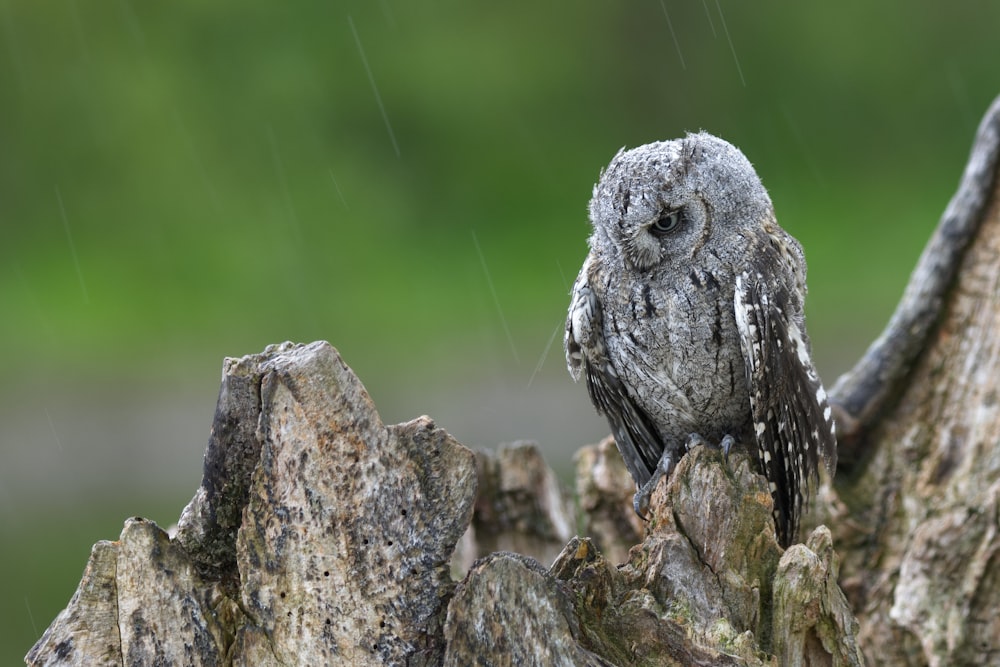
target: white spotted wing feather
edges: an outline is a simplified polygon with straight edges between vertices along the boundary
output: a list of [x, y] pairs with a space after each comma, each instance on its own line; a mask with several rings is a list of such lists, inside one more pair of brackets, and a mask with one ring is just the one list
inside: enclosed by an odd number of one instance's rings
[[760, 464], [770, 484], [779, 538], [784, 544], [797, 534], [798, 522], [812, 486], [818, 479], [818, 466], [820, 457], [831, 472], [836, 466], [836, 442], [834, 425], [826, 394], [810, 357], [808, 343], [795, 313], [796, 305], [787, 303], [787, 291], [776, 287], [759, 274], [745, 272], [737, 277], [734, 303], [736, 319], [747, 372], [754, 432], [757, 441]]

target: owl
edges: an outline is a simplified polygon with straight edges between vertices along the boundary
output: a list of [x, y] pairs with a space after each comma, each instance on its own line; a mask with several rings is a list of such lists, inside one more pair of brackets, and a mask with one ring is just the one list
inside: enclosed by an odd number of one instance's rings
[[670, 471], [691, 446], [705, 442], [719, 445], [728, 453], [733, 445], [749, 449], [770, 484], [778, 540], [784, 547], [796, 540], [799, 521], [817, 477], [821, 459], [831, 474], [837, 464], [835, 427], [825, 391], [811, 359], [804, 315], [806, 265], [801, 245], [777, 224], [771, 200], [748, 159], [735, 146], [706, 132], [618, 152], [598, 180], [589, 208], [592, 227], [588, 254], [573, 287], [564, 340], [568, 368], [574, 379], [584, 378], [594, 407], [605, 416], [636, 487], [635, 508], [642, 516], [655, 483]]

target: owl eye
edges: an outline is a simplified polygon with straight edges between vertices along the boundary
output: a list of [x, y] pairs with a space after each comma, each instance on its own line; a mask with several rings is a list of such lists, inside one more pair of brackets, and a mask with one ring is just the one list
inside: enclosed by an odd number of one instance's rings
[[681, 220], [681, 214], [679, 210], [675, 210], [665, 212], [651, 225], [650, 230], [654, 235], [663, 235], [673, 231], [677, 228]]

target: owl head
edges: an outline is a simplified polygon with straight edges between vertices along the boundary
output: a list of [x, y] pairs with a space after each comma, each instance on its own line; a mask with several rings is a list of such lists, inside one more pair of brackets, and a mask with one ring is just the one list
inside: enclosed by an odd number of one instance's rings
[[738, 253], [744, 246], [742, 232], [773, 218], [773, 209], [766, 191], [750, 163], [740, 150], [723, 140], [706, 133], [696, 133], [677, 140], [651, 143], [629, 150], [620, 150], [602, 174], [595, 188], [590, 205], [590, 218], [594, 228], [590, 247], [605, 259], [642, 273], [664, 265], [681, 265], [694, 260], [696, 254], [707, 248], [718, 254]]

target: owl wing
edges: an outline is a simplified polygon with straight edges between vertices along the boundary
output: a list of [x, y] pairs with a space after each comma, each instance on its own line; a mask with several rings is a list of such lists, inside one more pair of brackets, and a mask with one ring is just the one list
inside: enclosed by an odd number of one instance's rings
[[734, 303], [736, 319], [750, 392], [750, 404], [760, 463], [770, 484], [779, 539], [786, 546], [797, 534], [799, 519], [806, 503], [811, 483], [818, 480], [818, 464], [821, 455], [831, 473], [836, 465], [836, 439], [834, 425], [826, 394], [811, 359], [806, 336], [790, 313], [788, 293], [782, 287], [770, 288], [761, 275], [746, 272], [737, 277]]
[[588, 277], [590, 261], [588, 257], [575, 283], [566, 325], [565, 346], [568, 367], [575, 380], [585, 376], [590, 397], [597, 411], [605, 416], [609, 423], [618, 448], [633, 479], [640, 487], [648, 481], [656, 468], [664, 448], [648, 415], [637, 406], [607, 356], [604, 334], [602, 306], [596, 294], [590, 287]]

